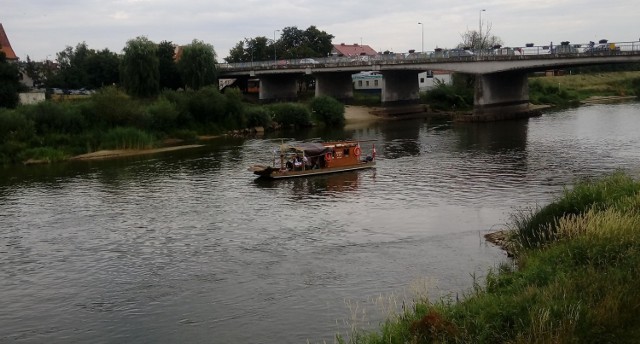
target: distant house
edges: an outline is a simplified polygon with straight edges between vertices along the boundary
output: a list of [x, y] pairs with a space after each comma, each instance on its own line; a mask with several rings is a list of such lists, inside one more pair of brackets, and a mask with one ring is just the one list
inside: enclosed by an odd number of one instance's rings
[[424, 72], [418, 74], [418, 83], [420, 92], [424, 92], [429, 90], [433, 88], [439, 83], [448, 84], [448, 85], [452, 84], [452, 75], [453, 73], [446, 71], [433, 70]]
[[377, 52], [367, 45], [359, 45], [357, 44], [349, 45], [343, 43], [339, 44], [334, 44], [331, 53], [332, 56], [344, 56], [348, 57], [367, 56], [373, 56], [377, 55]]
[[19, 58], [16, 55], [10, 43], [7, 35], [1, 23], [0, 24], [0, 51], [4, 52], [8, 61], [18, 61]]
[[[351, 75], [354, 91], [364, 93], [370, 93], [379, 94], [382, 90], [384, 83], [384, 79], [381, 73], [376, 71], [366, 71]], [[419, 73], [417, 78], [419, 90], [421, 92], [427, 91], [435, 87], [439, 83], [448, 84], [452, 84], [452, 73], [447, 71], [431, 70]]]

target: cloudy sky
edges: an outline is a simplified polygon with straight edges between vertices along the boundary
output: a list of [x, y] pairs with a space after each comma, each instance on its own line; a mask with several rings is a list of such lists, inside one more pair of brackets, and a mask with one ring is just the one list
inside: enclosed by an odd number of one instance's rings
[[540, 45], [564, 41], [579, 43], [605, 38], [616, 42], [640, 40], [640, 4], [635, 0], [496, 0], [479, 1], [459, 0], [379, 0], [357, 1], [335, 0], [105, 0], [0, 0], [0, 20], [17, 55], [24, 61], [28, 55], [34, 60], [54, 59], [57, 52], [84, 41], [90, 48], [98, 50], [106, 48], [119, 54], [128, 40], [143, 35], [156, 42], [166, 40], [178, 44], [188, 44], [195, 38], [213, 44], [220, 61], [239, 40], [260, 36], [273, 37], [275, 31], [292, 25], [304, 30], [312, 25], [335, 36], [334, 43], [360, 43], [369, 45], [377, 51], [405, 52], [411, 49], [422, 50], [422, 32], [424, 28], [424, 50], [432, 50], [436, 47], [449, 48], [458, 45], [462, 32], [478, 29], [480, 14], [483, 22], [491, 25], [491, 32], [502, 39], [506, 46], [523, 46], [526, 42]]

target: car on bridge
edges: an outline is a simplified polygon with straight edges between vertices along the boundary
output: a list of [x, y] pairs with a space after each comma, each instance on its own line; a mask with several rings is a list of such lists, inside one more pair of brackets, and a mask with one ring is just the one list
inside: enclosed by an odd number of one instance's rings
[[311, 58], [303, 58], [302, 60], [301, 58], [299, 63], [302, 65], [307, 65], [312, 64], [314, 65], [319, 63], [319, 62]]
[[616, 51], [620, 51], [620, 47], [616, 46], [615, 43], [603, 43], [595, 44], [592, 42], [590, 42], [589, 46], [585, 48], [583, 52], [586, 53], [600, 53]]
[[474, 56], [474, 54], [471, 50], [465, 49], [451, 49], [450, 50], [446, 50], [443, 54], [445, 58], [470, 57]]

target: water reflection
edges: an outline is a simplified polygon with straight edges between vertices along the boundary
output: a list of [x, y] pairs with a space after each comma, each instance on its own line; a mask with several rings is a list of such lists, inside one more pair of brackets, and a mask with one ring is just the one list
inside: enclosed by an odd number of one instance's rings
[[453, 126], [453, 130], [457, 133], [459, 138], [457, 148], [460, 151], [466, 151], [470, 150], [490, 152], [521, 151], [526, 151], [527, 145], [527, 141], [528, 119], [497, 122], [481, 123], [457, 123]]
[[[505, 259], [503, 253], [482, 240], [482, 232], [501, 226], [515, 207], [547, 203], [578, 175], [595, 177], [618, 169], [640, 172], [640, 104], [568, 110], [524, 121], [483, 124], [457, 124], [419, 120], [377, 123], [349, 130], [312, 129], [256, 138], [227, 138], [211, 141], [201, 148], [142, 157], [0, 169], [0, 294], [4, 308], [0, 315], [1, 341], [46, 342], [210, 342], [213, 334], [217, 343], [331, 342], [350, 314], [343, 301], [368, 302], [369, 298], [397, 292], [417, 278], [435, 278], [442, 293], [466, 292], [472, 285], [471, 273], [481, 281], [486, 269]], [[375, 141], [379, 159], [376, 169], [278, 181], [259, 181], [245, 168], [268, 157], [279, 141], [317, 139], [330, 140], [355, 139]], [[367, 322], [374, 325], [385, 319], [368, 313]]]
[[[270, 180], [259, 178], [254, 179], [254, 183], [258, 188], [271, 189], [279, 189], [284, 188], [290, 191], [290, 195], [295, 198], [303, 199], [311, 195], [315, 195], [329, 193], [335, 195], [344, 192], [349, 192], [357, 190], [361, 182], [362, 175], [369, 171], [348, 171], [345, 172], [316, 176], [275, 180]], [[375, 177], [375, 168], [373, 173]]]

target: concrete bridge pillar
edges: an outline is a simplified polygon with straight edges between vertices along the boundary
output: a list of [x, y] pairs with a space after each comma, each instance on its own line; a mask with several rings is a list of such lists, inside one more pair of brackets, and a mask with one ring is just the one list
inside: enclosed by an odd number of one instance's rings
[[341, 72], [339, 73], [315, 73], [314, 75], [316, 80], [315, 91], [315, 96], [329, 96], [341, 100], [349, 99], [353, 98], [352, 72]]
[[297, 85], [298, 74], [273, 74], [269, 75], [260, 75], [259, 100], [289, 100], [297, 98], [298, 84]]
[[503, 72], [499, 73], [476, 75], [473, 114], [481, 116], [502, 116], [528, 112], [529, 108], [529, 91], [527, 74], [523, 72]]
[[385, 71], [381, 72], [384, 79], [381, 97], [382, 103], [405, 102], [415, 102], [419, 100], [419, 94], [418, 71], [404, 70], [396, 70], [392, 71]]

